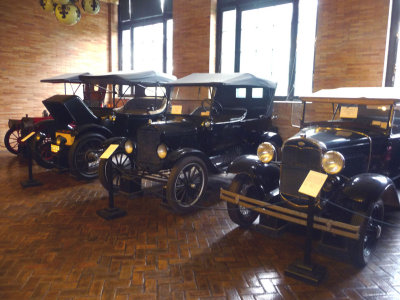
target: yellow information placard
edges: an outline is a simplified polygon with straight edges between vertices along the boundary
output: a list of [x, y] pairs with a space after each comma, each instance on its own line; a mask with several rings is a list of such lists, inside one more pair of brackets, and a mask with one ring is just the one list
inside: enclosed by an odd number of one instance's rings
[[21, 139], [21, 142], [25, 142], [36, 133], [34, 131], [28, 134], [28, 135]]
[[210, 111], [204, 111], [206, 112], [201, 112], [201, 116], [209, 116], [210, 115]]
[[358, 114], [358, 107], [356, 106], [342, 106], [340, 112], [340, 118], [357, 118]]
[[182, 105], [172, 105], [171, 110], [171, 114], [182, 114]]
[[115, 151], [119, 146], [118, 144], [111, 144], [106, 150], [100, 157], [100, 159], [108, 159]]
[[302, 184], [299, 190], [299, 194], [300, 193], [316, 198], [325, 182], [328, 176], [327, 174], [320, 173], [312, 170], [311, 169]]

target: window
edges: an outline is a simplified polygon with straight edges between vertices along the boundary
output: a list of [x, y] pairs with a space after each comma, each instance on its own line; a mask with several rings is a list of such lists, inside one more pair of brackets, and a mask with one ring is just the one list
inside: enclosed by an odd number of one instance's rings
[[385, 86], [392, 87], [400, 87], [400, 75], [399, 68], [397, 65], [400, 61], [400, 51], [398, 51], [399, 47], [399, 33], [400, 11], [400, 0], [392, 0], [392, 12], [390, 22], [389, 43], [388, 47], [387, 60], [386, 72], [385, 81]]
[[138, 71], [153, 70], [172, 74], [172, 38], [173, 32], [172, 9], [172, 0], [120, 0], [119, 11], [119, 38], [120, 42], [119, 47], [120, 55], [119, 68], [124, 71], [133, 70]]
[[301, 94], [308, 94], [312, 92], [312, 84], [317, 11], [317, 0], [288, 0], [284, 1], [264, 0], [250, 0], [246, 1], [234, 0], [220, 0], [218, 8], [218, 47], [216, 72], [247, 72], [279, 83], [275, 94], [286, 98]]

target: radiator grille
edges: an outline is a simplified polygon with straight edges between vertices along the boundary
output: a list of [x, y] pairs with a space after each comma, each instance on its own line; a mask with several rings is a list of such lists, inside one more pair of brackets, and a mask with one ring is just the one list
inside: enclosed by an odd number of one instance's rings
[[[280, 192], [289, 198], [294, 200], [293, 202], [300, 202], [298, 204], [303, 204], [301, 199], [306, 199], [306, 196], [298, 193], [300, 187], [310, 170], [321, 172], [322, 171], [321, 162], [321, 150], [317, 145], [309, 143], [305, 144], [302, 148], [298, 143], [291, 141], [291, 144], [284, 146], [282, 150], [282, 162], [280, 178]], [[295, 201], [293, 198], [298, 198]]]
[[150, 127], [146, 127], [138, 130], [137, 137], [137, 162], [139, 166], [145, 169], [153, 168], [155, 165], [159, 165], [161, 161], [157, 154], [157, 148], [160, 143], [160, 132], [155, 128]]

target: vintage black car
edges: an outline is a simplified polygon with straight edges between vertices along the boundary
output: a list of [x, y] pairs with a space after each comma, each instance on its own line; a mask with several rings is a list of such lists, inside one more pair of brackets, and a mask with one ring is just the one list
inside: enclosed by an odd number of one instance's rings
[[[22, 138], [28, 134], [33, 130], [41, 130], [45, 131], [47, 126], [51, 126], [52, 122], [52, 117], [48, 115], [48, 113], [45, 109], [40, 117], [33, 117], [26, 114], [24, 118], [18, 119], [9, 119], [8, 123], [9, 129], [6, 133], [4, 139], [4, 143], [8, 151], [13, 154], [18, 154], [24, 152], [24, 143], [21, 143]], [[40, 80], [42, 82], [47, 83], [60, 84], [64, 84], [64, 91], [67, 95], [67, 85], [69, 85], [72, 94], [76, 94], [80, 89], [82, 83], [79, 77], [81, 75], [89, 75], [89, 73], [67, 73], [59, 75], [54, 77]]]
[[115, 188], [129, 193], [141, 190], [141, 178], [166, 183], [165, 200], [176, 212], [187, 212], [192, 210], [205, 193], [208, 179], [208, 172], [221, 172], [238, 154], [255, 153], [259, 142], [268, 141], [279, 148], [282, 141], [276, 130], [271, 124], [273, 105], [272, 99], [275, 92], [276, 84], [249, 74], [216, 74], [196, 73], [167, 84], [171, 89], [168, 112], [162, 120], [152, 122], [139, 128], [136, 137], [129, 136], [118, 141], [114, 140], [109, 143], [119, 143], [120, 147], [109, 161], [101, 161], [99, 173], [100, 179], [106, 190], [109, 186], [107, 167], [112, 160], [114, 166], [113, 181]]
[[[49, 168], [56, 167], [62, 169], [68, 169], [71, 173], [79, 178], [90, 179], [97, 177], [99, 157], [103, 149], [103, 142], [110, 137], [130, 134], [134, 135], [138, 126], [143, 123], [147, 123], [149, 119], [155, 119], [165, 111], [167, 103], [166, 93], [160, 89], [160, 84], [174, 80], [172, 76], [151, 71], [133, 72], [125, 73], [121, 72], [109, 73], [101, 75], [83, 75], [79, 78], [85, 85], [95, 87], [100, 93], [100, 99], [94, 100], [103, 100], [107, 93], [106, 86], [111, 85], [112, 104], [111, 108], [101, 105], [88, 107], [87, 103], [93, 102], [93, 96], [85, 98], [84, 102], [76, 95], [56, 95], [43, 101], [43, 103], [54, 119], [55, 126], [51, 127], [52, 135], [52, 140], [44, 140], [43, 132], [38, 132], [36, 136], [35, 157], [41, 156], [36, 160], [45, 167]], [[126, 102], [123, 106], [118, 107], [119, 101]], [[50, 153], [42, 150], [50, 148]], [[43, 164], [44, 159], [47, 164]]]
[[285, 141], [281, 150], [282, 160], [274, 163], [273, 158], [278, 148], [270, 143], [263, 143], [259, 146], [257, 156], [243, 156], [234, 161], [227, 170], [236, 174], [228, 191], [221, 189], [221, 198], [227, 201], [228, 212], [232, 221], [243, 227], [249, 227], [262, 212], [263, 221], [270, 226], [276, 218], [305, 225], [307, 216], [304, 211], [311, 199], [298, 191], [310, 170], [329, 175], [316, 199], [317, 206], [314, 228], [321, 230], [321, 245], [334, 247], [346, 251], [357, 266], [363, 266], [367, 263], [374, 245], [381, 235], [384, 215], [384, 207], [399, 207], [399, 201], [394, 182], [398, 180], [400, 173], [400, 106], [396, 106], [400, 100], [399, 91], [392, 88], [343, 88], [317, 92], [311, 97], [302, 97], [303, 109], [300, 132]]

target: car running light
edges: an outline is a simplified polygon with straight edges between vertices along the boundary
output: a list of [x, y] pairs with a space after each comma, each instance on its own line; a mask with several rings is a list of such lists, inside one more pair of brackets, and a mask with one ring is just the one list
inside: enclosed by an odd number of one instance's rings
[[162, 159], [164, 159], [167, 155], [167, 148], [165, 144], [160, 144], [157, 149], [157, 153], [159, 158]]
[[336, 174], [338, 174], [343, 169], [345, 164], [345, 160], [342, 154], [336, 151], [328, 151], [323, 155], [322, 162], [322, 166], [325, 172], [331, 175]]
[[124, 148], [125, 148], [125, 152], [128, 154], [131, 154], [133, 152], [134, 148], [133, 144], [131, 140], [127, 140], [125, 143]]
[[275, 147], [270, 143], [268, 142], [263, 142], [263, 143], [259, 145], [257, 151], [257, 155], [260, 161], [264, 163], [268, 163], [274, 158], [276, 151]]

